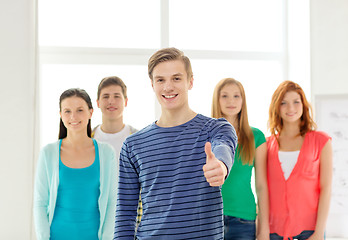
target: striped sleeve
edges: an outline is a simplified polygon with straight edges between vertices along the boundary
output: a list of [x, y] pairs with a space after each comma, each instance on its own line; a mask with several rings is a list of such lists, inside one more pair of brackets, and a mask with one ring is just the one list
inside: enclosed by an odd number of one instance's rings
[[135, 226], [139, 196], [140, 187], [139, 186], [138, 175], [134, 166], [131, 162], [130, 157], [130, 153], [126, 141], [123, 145], [120, 155], [119, 172], [119, 178], [118, 197], [116, 209], [116, 219], [115, 224], [114, 239], [129, 239], [133, 240], [135, 232]]
[[223, 162], [226, 166], [228, 170], [228, 175], [232, 167], [234, 160], [235, 152], [238, 140], [235, 130], [232, 125], [222, 118], [218, 119], [215, 119], [208, 123], [208, 131], [211, 135], [209, 136], [212, 146], [212, 150], [216, 158]]
[[203, 166], [206, 162], [206, 155], [203, 147], [207, 141], [211, 141], [213, 151], [219, 160], [223, 161], [230, 170], [234, 156], [237, 140], [233, 127], [225, 120], [212, 119], [199, 114], [195, 118], [184, 124], [168, 128], [161, 128], [154, 123], [127, 138], [123, 146], [120, 157], [120, 164], [119, 185], [114, 239], [133, 240], [135, 232], [135, 224], [140, 188], [143, 207], [143, 215], [139, 226], [135, 233], [138, 240], [154, 240], [169, 239], [173, 240], [186, 239], [213, 240], [223, 239], [223, 209], [220, 187], [211, 187], [204, 177]]

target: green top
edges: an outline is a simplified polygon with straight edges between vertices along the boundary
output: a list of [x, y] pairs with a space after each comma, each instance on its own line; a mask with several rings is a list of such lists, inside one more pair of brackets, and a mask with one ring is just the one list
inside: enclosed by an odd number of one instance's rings
[[[221, 190], [223, 199], [223, 211], [225, 215], [236, 217], [248, 220], [256, 220], [256, 207], [255, 198], [252, 191], [251, 186], [251, 179], [253, 165], [243, 165], [241, 159], [239, 152], [238, 145], [235, 155], [234, 163], [228, 177], [223, 185]], [[266, 141], [264, 134], [260, 130], [256, 128], [251, 128], [254, 135], [255, 147], [256, 149], [258, 147]]]

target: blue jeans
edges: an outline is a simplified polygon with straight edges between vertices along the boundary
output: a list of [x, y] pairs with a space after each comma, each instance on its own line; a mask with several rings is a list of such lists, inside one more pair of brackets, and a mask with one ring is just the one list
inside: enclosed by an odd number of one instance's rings
[[255, 240], [256, 238], [256, 231], [255, 220], [247, 220], [230, 216], [224, 215], [224, 240]]
[[[304, 240], [308, 239], [314, 232], [315, 231], [302, 231], [299, 235], [295, 236], [293, 236], [293, 239]], [[283, 240], [283, 237], [278, 235], [279, 234], [273, 233], [271, 234], [270, 235], [270, 240]]]

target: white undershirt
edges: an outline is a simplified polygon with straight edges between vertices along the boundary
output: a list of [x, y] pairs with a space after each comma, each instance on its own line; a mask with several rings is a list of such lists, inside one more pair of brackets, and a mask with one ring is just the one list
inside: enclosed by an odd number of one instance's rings
[[131, 134], [131, 130], [129, 125], [125, 125], [125, 126], [120, 132], [114, 133], [106, 133], [101, 130], [100, 126], [99, 125], [95, 131], [94, 138], [102, 142], [105, 142], [110, 144], [114, 147], [116, 155], [116, 158], [118, 161], [120, 153], [124, 140]]
[[284, 175], [285, 180], [287, 180], [289, 177], [295, 166], [297, 162], [300, 151], [299, 150], [297, 151], [289, 151], [283, 152], [285, 151], [279, 151], [278, 153], [279, 159]]

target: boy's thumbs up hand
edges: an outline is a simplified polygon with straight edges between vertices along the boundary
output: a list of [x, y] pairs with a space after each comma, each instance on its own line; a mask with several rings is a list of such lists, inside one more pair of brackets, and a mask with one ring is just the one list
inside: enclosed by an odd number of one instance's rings
[[204, 175], [207, 181], [210, 185], [211, 186], [221, 186], [224, 182], [225, 178], [227, 174], [227, 168], [223, 162], [217, 159], [211, 149], [211, 144], [210, 142], [206, 142], [205, 147], [206, 159], [206, 163], [203, 167]]

